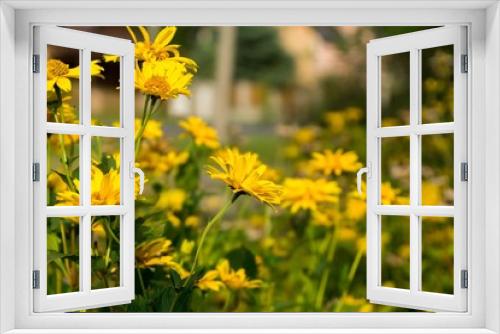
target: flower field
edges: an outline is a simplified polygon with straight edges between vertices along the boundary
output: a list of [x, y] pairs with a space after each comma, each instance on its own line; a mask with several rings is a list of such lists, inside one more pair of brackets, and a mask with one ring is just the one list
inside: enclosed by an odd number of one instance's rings
[[[179, 116], [172, 111], [171, 101], [197, 94], [191, 87], [199, 75], [203, 75], [205, 62], [184, 54], [183, 47], [190, 35], [183, 32], [183, 27], [165, 27], [153, 32], [144, 27], [122, 27], [135, 44], [135, 82], [137, 106], [135, 125], [135, 145], [136, 163], [146, 174], [145, 193], [139, 196], [136, 184], [135, 299], [132, 303], [96, 310], [110, 312], [355, 312], [402, 311], [398, 308], [371, 304], [366, 298], [365, 195], [356, 192], [356, 171], [365, 165], [365, 121], [364, 100], [342, 92], [359, 90], [364, 97], [364, 86], [325, 80], [324, 87], [345, 96], [339, 104], [326, 102], [310, 117], [298, 117], [292, 122], [283, 119], [266, 122], [265, 131], [258, 127], [244, 135], [221, 135], [214, 123], [217, 117], [208, 118], [193, 114]], [[48, 293], [52, 294], [78, 291], [78, 218], [48, 219]], [[48, 205], [79, 205], [79, 136], [51, 134], [47, 137], [48, 171]], [[451, 292], [454, 285], [449, 274], [453, 267], [453, 222], [446, 218], [427, 217], [423, 226], [424, 240], [422, 257], [424, 272], [423, 285], [428, 291]], [[429, 148], [423, 154], [423, 201], [427, 206], [453, 202], [453, 140], [445, 136], [427, 136], [424, 145]], [[55, 50], [47, 64], [47, 120], [53, 122], [78, 123], [78, 64], [59, 59]], [[119, 286], [119, 216], [105, 216], [92, 219], [92, 289]], [[120, 204], [120, 144], [111, 138], [92, 139], [91, 202], [96, 205]], [[409, 227], [404, 217], [385, 217], [382, 245], [383, 286], [406, 287], [409, 283]], [[382, 142], [382, 204], [407, 204], [409, 195], [409, 143]], [[446, 83], [453, 74], [444, 70], [451, 57], [445, 51], [439, 50], [430, 56], [427, 69], [429, 74], [424, 83], [426, 117], [449, 118], [452, 113], [452, 89]], [[111, 54], [93, 58], [91, 68], [92, 84], [110, 80], [109, 71], [120, 60]], [[396, 125], [405, 119], [404, 93], [396, 91], [388, 101], [383, 124]], [[109, 125], [118, 120], [95, 117], [95, 125]], [[279, 91], [285, 94], [293, 84], [287, 84]], [[443, 276], [443, 280], [431, 280], [434, 275]], [[392, 86], [400, 90], [401, 83], [397, 82]], [[365, 49], [350, 47], [359, 53]], [[404, 81], [397, 72], [394, 77]]]

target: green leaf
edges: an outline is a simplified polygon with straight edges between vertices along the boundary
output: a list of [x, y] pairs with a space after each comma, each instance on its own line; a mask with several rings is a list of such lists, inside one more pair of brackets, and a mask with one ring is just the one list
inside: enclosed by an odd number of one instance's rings
[[47, 253], [47, 262], [50, 263], [59, 259], [67, 259], [76, 263], [80, 262], [79, 261], [79, 259], [78, 255], [71, 254], [69, 255], [65, 255], [60, 253], [56, 251], [48, 250]]

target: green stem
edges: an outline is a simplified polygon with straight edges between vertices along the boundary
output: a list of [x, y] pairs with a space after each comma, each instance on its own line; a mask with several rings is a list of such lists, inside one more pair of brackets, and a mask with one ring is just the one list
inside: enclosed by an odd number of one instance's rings
[[227, 295], [223, 308], [223, 312], [228, 312], [233, 300], [233, 294], [232, 290], [227, 290]]
[[[68, 255], [67, 241], [66, 237], [66, 233], [64, 225], [64, 223], [61, 223], [60, 226], [61, 239], [62, 243], [63, 253], [64, 255]], [[67, 271], [69, 272], [69, 264], [68, 259], [64, 259], [65, 266]], [[67, 278], [70, 279], [70, 277]]]
[[339, 302], [336, 306], [334, 310], [335, 312], [339, 312], [342, 310], [345, 298], [349, 292], [350, 288], [351, 285], [355, 275], [360, 263], [362, 257], [364, 253], [364, 249], [360, 248], [357, 253], [353, 262], [351, 265], [348, 276], [348, 280]]
[[[60, 146], [61, 152], [61, 159], [64, 166], [65, 171], [65, 175], [68, 185], [72, 191], [76, 192], [76, 188], [71, 177], [71, 174], [69, 166], [67, 154], [65, 146], [64, 139], [62, 134], [58, 134], [58, 141]], [[55, 88], [57, 99], [57, 103], [53, 107], [53, 111], [56, 122], [60, 122], [59, 118], [57, 114], [57, 109], [62, 103], [62, 96], [59, 88], [56, 85]], [[60, 121], [64, 123], [64, 118]], [[62, 111], [61, 113], [61, 118], [63, 118]]]
[[146, 96], [142, 120], [141, 122], [141, 126], [137, 134], [135, 141], [135, 154], [137, 157], [140, 150], [140, 146], [142, 141], [143, 135], [148, 123], [153, 115], [158, 111], [161, 105], [162, 101], [158, 99], [154, 100], [150, 96]]
[[150, 96], [146, 94], [145, 98], [142, 117], [141, 124], [141, 125], [135, 139], [135, 154], [137, 158], [137, 154], [138, 155], [142, 138], [147, 122], [150, 106]]
[[137, 274], [139, 279], [139, 281], [143, 294], [144, 294], [146, 290], [145, 287], [141, 271], [139, 267], [136, 267]]
[[322, 274], [318, 291], [316, 298], [316, 304], [315, 302], [316, 309], [320, 309], [323, 304], [324, 296], [326, 289], [326, 287], [330, 273], [330, 268], [332, 264], [334, 257], [338, 241], [338, 235], [337, 231], [338, 227], [335, 228], [330, 241], [329, 248], [327, 254], [326, 262], [326, 266]]
[[199, 255], [205, 241], [205, 239], [212, 226], [220, 220], [224, 215], [231, 205], [236, 199], [238, 195], [234, 195], [219, 211], [208, 223], [204, 229], [199, 243], [198, 245], [190, 272], [191, 276], [194, 273], [198, 260]]

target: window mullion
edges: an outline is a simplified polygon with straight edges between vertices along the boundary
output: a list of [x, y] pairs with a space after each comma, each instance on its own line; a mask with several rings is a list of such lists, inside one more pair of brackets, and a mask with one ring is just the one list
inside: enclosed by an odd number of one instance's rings
[[[80, 190], [81, 203], [85, 210], [80, 226], [80, 283], [81, 291], [86, 292], [90, 292], [91, 288], [91, 218], [90, 214], [91, 196], [91, 137], [89, 132], [85, 132], [82, 137], [81, 143]], [[91, 113], [90, 108], [91, 94], [90, 71], [91, 55], [89, 49], [83, 49], [81, 53], [80, 72], [81, 91], [80, 105], [82, 124], [87, 130], [91, 123]]]
[[420, 121], [420, 52], [417, 48], [410, 51], [410, 128], [412, 129], [410, 135], [410, 228], [410, 291], [417, 292], [420, 287], [421, 258], [420, 255], [421, 242], [420, 235], [420, 218], [413, 209], [419, 205], [421, 188], [420, 183], [420, 137], [417, 133], [416, 129]]

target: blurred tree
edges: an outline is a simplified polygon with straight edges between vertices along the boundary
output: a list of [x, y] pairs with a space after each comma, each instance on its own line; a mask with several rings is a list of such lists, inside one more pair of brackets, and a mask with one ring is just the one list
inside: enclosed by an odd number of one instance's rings
[[292, 58], [283, 48], [280, 43], [278, 30], [274, 27], [238, 27], [236, 67], [235, 72], [236, 79], [243, 79], [263, 83], [273, 87], [282, 88], [291, 84], [294, 76], [294, 63]]

